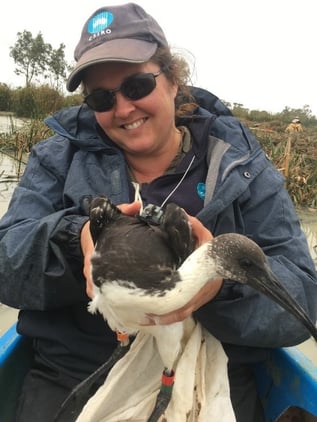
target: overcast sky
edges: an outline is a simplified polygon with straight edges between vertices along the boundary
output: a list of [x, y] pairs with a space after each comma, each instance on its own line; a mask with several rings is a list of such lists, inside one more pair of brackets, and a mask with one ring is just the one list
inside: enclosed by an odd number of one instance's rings
[[[239, 103], [249, 109], [264, 110], [276, 113], [282, 111], [285, 106], [302, 109], [304, 105], [309, 105], [314, 115], [317, 116], [317, 70], [316, 47], [317, 43], [316, 0], [168, 0], [135, 0], [157, 20], [163, 29], [171, 46], [186, 56], [193, 65], [193, 83], [211, 91], [223, 100], [232, 103]], [[50, 43], [56, 50], [62, 42], [66, 45], [66, 58], [69, 63], [73, 60], [73, 51], [79, 39], [83, 24], [90, 15], [101, 6], [127, 3], [126, 1], [80, 0], [10, 0], [3, 3], [0, 18], [0, 81], [14, 87], [24, 84], [24, 78], [15, 76], [13, 59], [9, 55], [9, 48], [15, 45], [18, 32], [30, 31], [34, 38], [40, 31], [46, 43]]]

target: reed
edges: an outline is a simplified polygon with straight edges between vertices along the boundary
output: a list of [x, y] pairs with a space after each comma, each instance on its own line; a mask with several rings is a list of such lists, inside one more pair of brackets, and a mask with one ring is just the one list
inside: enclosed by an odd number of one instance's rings
[[263, 148], [270, 158], [275, 166], [285, 177], [285, 184], [295, 205], [314, 208], [317, 207], [317, 134], [309, 133], [302, 133], [291, 135], [284, 133], [266, 133], [262, 134], [254, 131]]

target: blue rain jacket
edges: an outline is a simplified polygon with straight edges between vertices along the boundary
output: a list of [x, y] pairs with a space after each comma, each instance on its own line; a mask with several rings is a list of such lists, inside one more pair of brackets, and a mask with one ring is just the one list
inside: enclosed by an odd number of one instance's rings
[[[37, 144], [31, 152], [25, 172], [14, 193], [7, 212], [0, 223], [0, 301], [20, 310], [18, 331], [35, 339], [34, 346], [42, 356], [49, 355], [54, 365], [69, 366], [79, 379], [93, 370], [111, 354], [116, 342], [113, 334], [99, 316], [89, 314], [86, 309], [88, 300], [85, 291], [85, 281], [82, 273], [83, 263], [79, 240], [81, 227], [88, 218], [82, 207], [85, 197], [106, 194], [116, 204], [129, 202], [133, 199], [123, 154], [98, 128], [93, 114], [85, 105], [59, 111], [47, 120], [47, 125], [55, 132], [54, 136]], [[188, 126], [193, 138], [193, 150], [189, 155], [196, 155], [196, 161], [184, 182], [170, 199], [190, 210], [190, 203], [200, 204], [197, 216], [214, 235], [226, 232], [237, 232], [249, 236], [261, 246], [268, 258], [273, 272], [308, 313], [316, 321], [317, 285], [316, 274], [306, 241], [292, 203], [284, 187], [283, 177], [273, 166], [250, 131], [229, 113], [220, 100], [201, 90], [196, 92], [202, 104], [213, 111], [198, 108], [194, 118], [184, 119], [179, 123]], [[250, 287], [226, 279], [218, 296], [196, 312], [195, 317], [214, 335], [223, 342], [230, 359], [240, 362], [250, 362], [264, 358], [267, 348], [294, 345], [308, 338], [308, 332], [298, 321], [280, 307]], [[148, 186], [146, 201], [160, 204], [175, 185], [174, 175], [160, 177]], [[175, 172], [180, 174], [185, 170], [181, 168]]]

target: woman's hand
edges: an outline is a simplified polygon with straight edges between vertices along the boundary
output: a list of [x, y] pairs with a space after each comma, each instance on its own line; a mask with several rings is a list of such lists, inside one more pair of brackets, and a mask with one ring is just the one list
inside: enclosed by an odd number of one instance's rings
[[[183, 307], [169, 313], [163, 315], [147, 314], [146, 317], [147, 321], [144, 325], [165, 325], [185, 320], [188, 317], [195, 311], [215, 297], [221, 288], [223, 281], [221, 278], [216, 280], [212, 280], [205, 284], [193, 298], [185, 305]], [[192, 227], [193, 234], [196, 239], [196, 248], [213, 239], [211, 232], [203, 226], [203, 225], [196, 217], [188, 216], [189, 221]]]
[[213, 239], [213, 236], [209, 230], [195, 217], [191, 216], [187, 214], [188, 219], [192, 229], [192, 233], [193, 235], [196, 240], [196, 248], [197, 248], [203, 244]]
[[[92, 299], [94, 295], [94, 287], [93, 282], [91, 276], [91, 258], [93, 254], [94, 250], [94, 246], [92, 238], [90, 232], [90, 221], [88, 220], [82, 227], [80, 239], [82, 252], [84, 257], [84, 264], [83, 273], [86, 279], [86, 292], [88, 296]], [[133, 216], [139, 212], [141, 205], [139, 202], [135, 202], [128, 204], [122, 204], [118, 206], [122, 213]]]
[[82, 252], [83, 253], [84, 261], [83, 273], [86, 279], [86, 292], [89, 298], [93, 299], [93, 283], [91, 277], [91, 258], [94, 251], [94, 246], [92, 238], [90, 232], [90, 221], [88, 220], [82, 227], [80, 239]]

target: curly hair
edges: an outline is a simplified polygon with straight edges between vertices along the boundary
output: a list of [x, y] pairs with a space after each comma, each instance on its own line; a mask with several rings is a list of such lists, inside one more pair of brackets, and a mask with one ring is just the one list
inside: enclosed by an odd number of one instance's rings
[[197, 107], [197, 104], [189, 88], [190, 76], [190, 69], [188, 63], [181, 55], [174, 53], [168, 47], [161, 47], [156, 50], [155, 54], [151, 57], [150, 61], [159, 65], [168, 80], [178, 85], [178, 91], [175, 100], [175, 117], [178, 118], [184, 117], [185, 115], [192, 114]]

